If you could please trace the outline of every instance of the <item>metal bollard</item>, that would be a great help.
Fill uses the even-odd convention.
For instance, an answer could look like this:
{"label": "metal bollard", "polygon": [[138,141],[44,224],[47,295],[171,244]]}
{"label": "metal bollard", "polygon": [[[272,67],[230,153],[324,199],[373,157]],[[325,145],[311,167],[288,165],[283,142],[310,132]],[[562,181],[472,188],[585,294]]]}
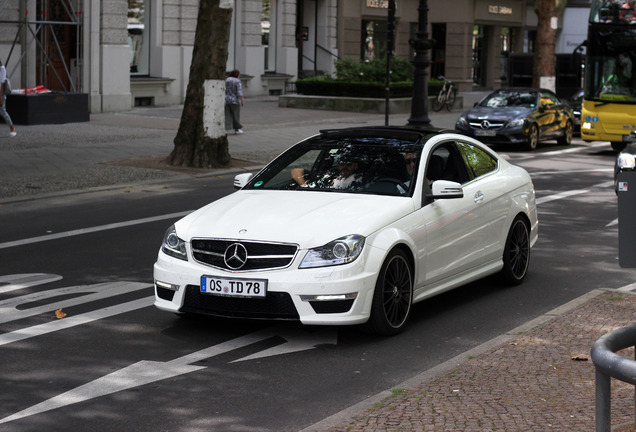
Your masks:
{"label": "metal bollard", "polygon": [[591,356],[596,369],[596,432],[610,432],[611,428],[611,377],[636,386],[636,362],[616,354],[617,351],[636,345],[636,324],[613,331],[603,336],[592,345]]}

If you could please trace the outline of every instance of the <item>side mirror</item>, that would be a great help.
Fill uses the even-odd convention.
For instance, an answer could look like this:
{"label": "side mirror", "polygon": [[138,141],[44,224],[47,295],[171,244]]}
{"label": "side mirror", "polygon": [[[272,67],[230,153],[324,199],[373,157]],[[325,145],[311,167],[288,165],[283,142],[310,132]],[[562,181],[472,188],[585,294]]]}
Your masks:
{"label": "side mirror", "polygon": [[254,175],[251,173],[243,173],[245,174],[240,174],[235,176],[234,182],[233,184],[235,189],[240,189],[244,187],[251,179]]}
{"label": "side mirror", "polygon": [[460,183],[444,180],[437,180],[432,183],[432,194],[428,197],[435,199],[451,199],[464,198],[463,189]]}

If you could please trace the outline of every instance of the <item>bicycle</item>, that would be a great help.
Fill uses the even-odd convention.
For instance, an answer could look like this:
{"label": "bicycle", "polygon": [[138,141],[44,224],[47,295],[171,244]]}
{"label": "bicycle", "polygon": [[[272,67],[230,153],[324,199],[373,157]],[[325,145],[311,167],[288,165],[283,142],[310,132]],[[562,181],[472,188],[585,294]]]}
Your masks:
{"label": "bicycle", "polygon": [[437,78],[444,81],[443,86],[433,104],[433,110],[437,112],[441,110],[446,105],[447,110],[451,111],[453,107],[456,98],[457,90],[454,82],[446,80],[445,76],[440,76]]}

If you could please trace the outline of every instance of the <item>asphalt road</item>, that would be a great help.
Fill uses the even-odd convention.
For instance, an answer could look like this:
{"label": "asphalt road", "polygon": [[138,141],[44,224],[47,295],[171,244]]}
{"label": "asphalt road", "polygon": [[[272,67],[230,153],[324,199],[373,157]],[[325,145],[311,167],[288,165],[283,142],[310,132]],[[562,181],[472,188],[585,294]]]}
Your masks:
{"label": "asphalt road", "polygon": [[[63,196],[4,205],[0,214],[0,374],[0,431],[40,431],[50,429],[106,431],[298,431],[382,391],[395,388],[408,379],[596,288],[618,288],[634,282],[634,271],[619,268],[616,196],[611,185],[614,155],[607,146],[591,146],[577,141],[570,147],[543,145],[534,153],[499,149],[513,162],[525,167],[532,175],[539,202],[540,238],[532,253],[530,273],[522,286],[504,289],[486,278],[416,305],[407,331],[390,339],[366,335],[353,328],[320,327],[213,319],[185,319],[154,309],[152,302],[152,266],[165,229],[182,215],[232,191],[230,176],[196,178],[72,196]],[[67,315],[56,319],[56,311]]]}

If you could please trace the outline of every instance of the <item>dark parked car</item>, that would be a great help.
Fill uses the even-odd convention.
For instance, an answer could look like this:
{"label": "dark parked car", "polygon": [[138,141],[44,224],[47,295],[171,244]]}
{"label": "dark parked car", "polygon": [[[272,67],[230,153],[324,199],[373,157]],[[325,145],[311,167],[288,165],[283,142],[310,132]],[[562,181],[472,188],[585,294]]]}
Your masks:
{"label": "dark parked car", "polygon": [[636,143],[632,143],[627,145],[625,149],[619,154],[616,160],[614,170],[614,175],[615,191],[619,192],[618,191],[619,186],[617,182],[617,177],[619,172],[626,171],[632,171],[636,170]]}
{"label": "dark parked car", "polygon": [[493,92],[480,101],[470,110],[460,116],[456,123],[455,129],[464,134],[488,143],[501,143],[524,144],[528,150],[534,150],[540,141],[555,139],[562,145],[570,145],[574,127],[574,118],[572,110],[568,103],[561,100],[552,92],[546,89],[524,88],[522,89],[501,89]]}

